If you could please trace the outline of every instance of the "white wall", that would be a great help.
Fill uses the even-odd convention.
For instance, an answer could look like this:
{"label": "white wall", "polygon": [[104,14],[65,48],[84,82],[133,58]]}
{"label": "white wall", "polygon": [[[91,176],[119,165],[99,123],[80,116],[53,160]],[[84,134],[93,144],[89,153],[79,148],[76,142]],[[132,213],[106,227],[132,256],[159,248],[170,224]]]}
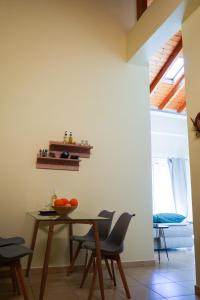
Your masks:
{"label": "white wall", "polygon": [[[200,8],[199,8],[184,22],[182,31],[183,33],[183,40],[185,63],[186,87],[186,91],[189,99],[187,105],[188,112],[188,116],[195,117],[199,111],[199,90],[200,84],[199,79],[200,61],[199,57],[200,49],[200,36],[198,33],[198,29],[200,25]],[[196,255],[196,273],[197,291],[200,295],[200,222],[199,222],[200,204],[199,198],[200,192],[200,186],[199,182],[200,174],[200,161],[199,157],[200,149],[200,140],[195,135],[192,124],[189,118],[188,119],[190,158],[192,193],[193,210],[195,251]]]}
{"label": "white wall", "polygon": [[[1,38],[0,59],[1,70],[0,75],[0,93],[1,105],[0,116],[1,136],[0,177],[1,187],[0,236],[23,235],[29,243],[31,237],[33,222],[25,213],[42,208],[50,197],[54,186],[59,196],[76,197],[80,200],[79,211],[88,212],[96,214],[101,209],[116,210],[118,214],[124,211],[135,212],[136,216],[131,223],[126,241],[125,251],[123,261],[153,260],[152,230],[150,140],[150,128],[148,78],[148,68],[126,64],[127,36],[125,30],[108,11],[100,7],[99,1],[50,1],[20,1],[0,1],[0,34]],[[38,149],[48,147],[48,140],[61,140],[65,130],[72,130],[77,141],[87,138],[94,147],[91,158],[82,160],[79,172],[75,172],[35,169],[35,162]],[[62,265],[67,263],[65,248],[66,232],[62,228],[55,233],[51,259],[51,265]],[[39,236],[34,258],[34,266],[41,266],[46,237],[46,228],[43,227]],[[83,232],[83,228],[77,225],[77,232]]]}
{"label": "white wall", "polygon": [[183,115],[168,113],[163,112],[151,111],[151,135],[152,153],[152,157],[160,157],[162,158],[169,157],[188,158],[189,156],[188,135],[187,122],[187,117]]}

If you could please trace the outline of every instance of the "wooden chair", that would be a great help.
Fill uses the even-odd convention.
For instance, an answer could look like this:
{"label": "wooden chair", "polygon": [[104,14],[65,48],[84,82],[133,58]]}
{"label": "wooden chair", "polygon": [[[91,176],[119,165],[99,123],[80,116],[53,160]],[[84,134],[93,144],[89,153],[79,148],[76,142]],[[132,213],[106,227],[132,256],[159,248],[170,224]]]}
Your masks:
{"label": "wooden chair", "polygon": [[[100,240],[104,240],[107,238],[110,231],[111,226],[113,218],[115,212],[114,211],[112,212],[106,210],[102,210],[98,215],[100,217],[107,218],[107,219],[99,221],[98,224],[99,236]],[[82,244],[85,242],[94,241],[94,234],[92,226],[86,235],[80,236],[74,235],[71,237],[71,241],[73,242],[77,242],[78,244],[76,251],[72,259],[72,262],[68,270],[68,275],[73,271],[74,265],[77,258],[82,248]],[[84,266],[88,265],[87,264],[88,253],[86,250],[85,262]]]}
{"label": "wooden chair", "polygon": [[[111,269],[109,265],[107,267],[109,271],[110,277],[113,281],[116,287],[116,281],[114,267],[114,262],[118,263],[117,264],[122,281],[126,294],[127,298],[131,298],[130,292],[128,286],[121,262],[120,255],[124,249],[124,241],[127,230],[131,219],[136,214],[123,213],[119,218],[114,226],[112,231],[109,236],[106,240],[101,242],[100,248],[102,257],[108,263],[109,259],[111,262]],[[92,253],[87,266],[84,272],[80,287],[82,288],[83,286],[89,271],[93,264],[93,276],[88,299],[90,300],[93,294],[96,277],[97,271],[97,267],[95,255],[95,242],[85,242],[82,247],[86,249],[92,251]]]}
{"label": "wooden chair", "polygon": [[23,274],[21,266],[20,259],[25,256],[33,254],[32,253],[32,251],[28,248],[24,246],[20,245],[7,245],[9,246],[4,246],[0,247],[0,266],[6,266],[10,267],[12,278],[14,289],[17,290],[18,294],[20,294],[20,289],[23,295],[24,299],[25,300],[29,300],[29,298],[25,287]]}

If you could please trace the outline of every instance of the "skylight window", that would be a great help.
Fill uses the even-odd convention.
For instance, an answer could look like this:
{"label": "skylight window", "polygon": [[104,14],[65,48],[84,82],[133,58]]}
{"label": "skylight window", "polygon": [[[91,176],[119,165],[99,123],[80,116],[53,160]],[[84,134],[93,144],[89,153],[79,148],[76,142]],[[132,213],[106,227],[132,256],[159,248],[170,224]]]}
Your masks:
{"label": "skylight window", "polygon": [[182,57],[178,57],[170,67],[166,73],[164,77],[164,81],[168,81],[167,82],[172,84],[175,83],[178,78],[182,75],[183,75],[184,71],[184,59]]}

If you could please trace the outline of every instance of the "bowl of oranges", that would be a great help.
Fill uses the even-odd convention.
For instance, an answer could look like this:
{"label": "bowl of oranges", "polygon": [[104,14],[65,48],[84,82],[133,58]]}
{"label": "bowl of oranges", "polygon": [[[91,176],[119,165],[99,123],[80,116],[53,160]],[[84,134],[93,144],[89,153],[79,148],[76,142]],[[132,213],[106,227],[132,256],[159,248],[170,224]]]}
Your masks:
{"label": "bowl of oranges", "polygon": [[58,214],[62,216],[66,216],[73,212],[78,206],[78,200],[75,198],[71,198],[73,199],[69,200],[66,198],[58,198],[56,199],[55,199],[53,204],[52,207]]}

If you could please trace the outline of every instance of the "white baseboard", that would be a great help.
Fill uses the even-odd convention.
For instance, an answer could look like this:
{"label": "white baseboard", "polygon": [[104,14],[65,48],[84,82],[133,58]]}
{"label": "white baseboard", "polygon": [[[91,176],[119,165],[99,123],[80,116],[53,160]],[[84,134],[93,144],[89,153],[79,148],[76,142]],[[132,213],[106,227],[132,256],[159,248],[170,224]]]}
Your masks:
{"label": "white baseboard", "polygon": [[[154,266],[155,264],[155,260],[149,260],[147,261],[140,261],[126,262],[122,262],[123,267],[126,268],[137,267],[141,267]],[[50,266],[48,269],[48,271],[50,274],[53,273],[67,273],[68,267],[69,266]],[[41,267],[34,267],[36,268],[32,268],[31,271],[32,274],[36,274],[41,273],[42,269]],[[82,265],[78,265],[74,267],[74,271],[82,271],[83,266]],[[104,263],[103,265],[102,263],[103,268],[105,267]]]}

